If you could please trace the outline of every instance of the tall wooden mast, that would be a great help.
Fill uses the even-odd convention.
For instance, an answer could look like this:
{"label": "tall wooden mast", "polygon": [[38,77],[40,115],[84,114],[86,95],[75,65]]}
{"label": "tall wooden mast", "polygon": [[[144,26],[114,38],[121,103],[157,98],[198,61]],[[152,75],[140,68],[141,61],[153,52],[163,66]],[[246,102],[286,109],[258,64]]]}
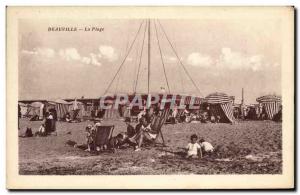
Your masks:
{"label": "tall wooden mast", "polygon": [[150,62],[151,56],[151,39],[150,35],[151,37],[150,24],[150,18],[148,21],[148,94],[150,94],[150,70],[151,60]]}

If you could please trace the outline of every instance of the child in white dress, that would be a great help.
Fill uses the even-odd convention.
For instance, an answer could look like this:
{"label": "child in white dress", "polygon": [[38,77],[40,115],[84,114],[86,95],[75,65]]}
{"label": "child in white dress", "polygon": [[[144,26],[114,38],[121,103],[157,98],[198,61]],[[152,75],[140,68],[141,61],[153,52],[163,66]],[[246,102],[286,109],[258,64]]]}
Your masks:
{"label": "child in white dress", "polygon": [[202,154],[201,147],[197,142],[198,138],[196,134],[193,134],[191,137],[191,141],[186,147],[187,153],[186,158],[198,158],[200,154],[200,158],[202,158]]}

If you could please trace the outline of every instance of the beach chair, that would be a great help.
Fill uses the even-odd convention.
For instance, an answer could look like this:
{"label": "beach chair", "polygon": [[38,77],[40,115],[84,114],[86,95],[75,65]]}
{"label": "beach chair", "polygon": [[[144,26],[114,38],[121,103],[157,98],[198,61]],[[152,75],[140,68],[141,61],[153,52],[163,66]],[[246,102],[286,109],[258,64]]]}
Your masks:
{"label": "beach chair", "polygon": [[98,147],[101,149],[105,149],[105,145],[107,148],[110,139],[112,136],[114,128],[114,125],[110,125],[112,126],[99,126],[97,127],[94,139],[94,149],[96,150],[97,146]]}
{"label": "beach chair", "polygon": [[157,143],[157,140],[159,136],[160,136],[163,142],[162,145],[165,146],[166,146],[165,143],[162,131],[161,130],[161,129],[163,125],[166,121],[167,117],[169,116],[170,110],[170,109],[166,108],[168,109],[165,109],[159,113],[160,114],[154,116],[151,123],[151,131],[156,132],[157,132],[158,135],[157,136],[155,140],[154,139],[154,144]]}

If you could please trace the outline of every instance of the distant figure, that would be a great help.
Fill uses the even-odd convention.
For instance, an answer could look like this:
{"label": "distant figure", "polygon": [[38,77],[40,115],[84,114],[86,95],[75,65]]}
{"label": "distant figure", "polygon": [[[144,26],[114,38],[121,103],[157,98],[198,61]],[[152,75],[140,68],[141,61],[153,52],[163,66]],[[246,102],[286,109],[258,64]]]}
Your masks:
{"label": "distant figure", "polygon": [[127,135],[129,138],[135,135],[136,133],[135,128],[131,125],[130,121],[131,122],[130,118],[128,116],[126,119],[125,117],[125,121],[127,128]]}
{"label": "distant figure", "polygon": [[214,115],[211,115],[210,120],[212,123],[216,123],[216,119]]}
{"label": "distant figure", "polygon": [[45,128],[46,134],[50,134],[51,133],[52,121],[52,114],[51,117],[49,112],[46,112],[45,118],[46,116],[45,121],[44,125],[45,123]]}
{"label": "distant figure", "polygon": [[172,124],[176,124],[177,121],[176,120],[177,114],[178,116],[178,111],[177,107],[174,107],[172,111],[171,118],[171,122]]}
{"label": "distant figure", "polygon": [[35,136],[46,136],[47,132],[46,134],[45,124],[42,124],[39,129],[35,134]]}
{"label": "distant figure", "polygon": [[218,114],[216,117],[216,123],[219,123],[221,118]]}
{"label": "distant figure", "polygon": [[58,119],[57,114],[57,113],[56,109],[53,109],[52,113],[53,117],[53,121],[52,128],[53,131],[56,131],[56,123]]}
{"label": "distant figure", "polygon": [[24,137],[33,137],[32,129],[28,127],[27,127],[25,132]]}
{"label": "distant figure", "polygon": [[50,125],[50,132],[51,134],[54,130],[55,132],[55,127],[54,120],[52,112],[50,112],[48,116],[48,118]]}
{"label": "distant figure", "polygon": [[198,158],[200,154],[200,158],[202,158],[202,154],[201,147],[197,142],[198,137],[197,136],[196,134],[192,134],[190,140],[191,138],[191,142],[186,146],[186,149],[187,153],[186,158]]}
{"label": "distant figure", "polygon": [[239,117],[239,112],[238,108],[234,108],[233,112],[233,116],[237,119],[241,117]]}
{"label": "distant figure", "polygon": [[208,116],[208,112],[203,112],[200,117],[201,124],[202,123],[207,123],[209,119]]}
{"label": "distant figure", "polygon": [[69,112],[68,112],[65,117],[66,122],[71,122],[71,117]]}
{"label": "distant figure", "polygon": [[88,125],[85,130],[86,132],[86,139],[87,147],[86,151],[90,151],[95,148],[93,148],[93,147],[95,132],[94,127],[93,129],[92,125]]}

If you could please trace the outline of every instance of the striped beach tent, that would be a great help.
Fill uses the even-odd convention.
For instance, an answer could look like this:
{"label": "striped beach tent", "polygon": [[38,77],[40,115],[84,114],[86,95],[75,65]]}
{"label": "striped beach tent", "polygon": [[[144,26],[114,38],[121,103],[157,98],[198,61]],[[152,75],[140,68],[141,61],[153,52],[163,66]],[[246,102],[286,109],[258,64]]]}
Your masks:
{"label": "striped beach tent", "polygon": [[268,119],[272,120],[275,115],[280,111],[281,103],[281,97],[274,95],[267,95],[260,97],[255,100],[260,103],[265,110],[267,115]]}
{"label": "striped beach tent", "polygon": [[220,93],[216,92],[216,93],[209,94],[205,99],[205,101],[209,104],[210,112],[215,116],[219,116],[221,117],[221,121],[226,122],[234,122],[233,109],[233,105],[232,100],[228,95],[224,93]]}
{"label": "striped beach tent", "polygon": [[47,103],[51,104],[55,106],[56,113],[57,111],[57,116],[59,119],[63,119],[68,112],[69,112],[69,108],[72,103],[70,103],[66,101],[61,99],[56,99],[58,100],[50,101]]}

